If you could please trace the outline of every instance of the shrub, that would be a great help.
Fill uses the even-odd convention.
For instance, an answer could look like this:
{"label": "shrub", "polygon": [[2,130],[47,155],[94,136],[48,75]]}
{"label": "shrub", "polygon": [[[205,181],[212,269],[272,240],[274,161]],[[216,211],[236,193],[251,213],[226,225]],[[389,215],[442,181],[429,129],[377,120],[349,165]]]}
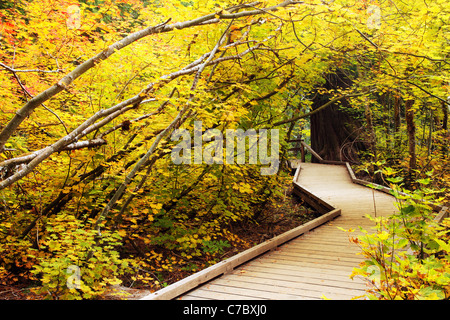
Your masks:
{"label": "shrub", "polygon": [[[410,192],[403,190],[407,195],[398,192],[399,188],[394,188],[394,194],[398,200],[398,213],[386,218],[372,218],[376,223],[376,232],[372,233],[362,229],[363,235],[359,237],[350,237],[351,241],[359,244],[366,259],[358,268],[354,269],[352,277],[360,275],[368,279],[373,287],[368,291],[370,299],[450,299],[450,218],[439,223],[433,220],[433,211],[431,206],[427,204],[432,198],[433,192],[425,187],[427,180],[419,181],[423,188]],[[391,181],[401,182],[400,178]]]}
{"label": "shrub", "polygon": [[37,291],[41,294],[46,294],[47,299],[89,299],[103,294],[107,286],[121,283],[119,276],[125,273],[129,267],[128,261],[120,259],[119,254],[115,249],[121,242],[121,237],[115,232],[104,230],[100,236],[96,231],[88,227],[71,215],[67,214],[61,214],[47,221],[46,234],[40,242],[40,249],[45,251],[47,255],[38,257],[39,264],[35,266],[33,272],[43,284]]}

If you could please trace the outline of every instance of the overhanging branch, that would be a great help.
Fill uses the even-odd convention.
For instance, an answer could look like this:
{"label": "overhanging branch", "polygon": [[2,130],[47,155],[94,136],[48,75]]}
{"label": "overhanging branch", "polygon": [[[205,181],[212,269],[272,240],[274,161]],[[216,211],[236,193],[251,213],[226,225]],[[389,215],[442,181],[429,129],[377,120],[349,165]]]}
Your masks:
{"label": "overhanging branch", "polygon": [[[133,33],[111,45],[106,49],[100,53],[82,63],[52,86],[34,97],[24,105],[21,109],[17,110],[15,115],[3,129],[0,133],[0,152],[2,152],[7,141],[27,116],[28,116],[40,105],[65,89],[75,81],[79,77],[102,61],[108,59],[112,54],[145,37],[153,34],[169,32],[175,29],[184,29],[200,25],[206,22],[213,23],[217,23],[222,20],[227,20],[248,16],[264,14],[265,12],[260,9],[233,13],[225,13],[222,11],[213,13],[191,20],[172,24],[168,24],[171,18],[162,23]],[[287,0],[277,5],[263,9],[266,11],[271,11],[294,4],[302,3],[297,1]],[[246,6],[241,6],[230,7],[231,12]]]}
{"label": "overhanging branch", "polygon": [[[69,145],[104,126],[129,110],[134,109],[144,102],[149,101],[148,96],[159,90],[169,83],[173,80],[183,75],[196,74],[194,81],[196,85],[199,76],[203,71],[205,67],[226,61],[240,59],[248,53],[258,49],[262,43],[257,44],[234,56],[227,56],[214,59],[215,54],[218,52],[220,45],[216,46],[212,51],[204,55],[199,59],[180,70],[163,76],[158,80],[150,84],[135,96],[121,102],[110,108],[100,110],[84,122],[71,132],[56,142],[40,150],[34,152],[30,155],[13,159],[6,160],[6,161],[13,162],[20,158],[20,163],[25,164],[20,171],[15,172],[13,175],[0,182],[0,190],[14,183],[30,173],[38,165],[52,154],[63,150]],[[0,167],[5,167],[5,161],[0,163]]]}
{"label": "overhanging branch", "polygon": [[356,97],[368,94],[369,92],[363,92],[365,93],[360,93],[344,95],[335,98],[314,110],[305,114],[288,119],[274,123],[272,126],[279,126],[288,123],[300,120],[301,119],[308,117],[325,109],[330,106],[334,103],[342,99],[353,97]]}

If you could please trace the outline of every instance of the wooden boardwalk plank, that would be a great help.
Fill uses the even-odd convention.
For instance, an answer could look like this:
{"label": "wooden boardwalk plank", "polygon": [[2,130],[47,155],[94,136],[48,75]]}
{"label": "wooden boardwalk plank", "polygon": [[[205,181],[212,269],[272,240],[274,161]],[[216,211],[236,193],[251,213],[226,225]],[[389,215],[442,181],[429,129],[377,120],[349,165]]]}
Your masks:
{"label": "wooden boardwalk plank", "polygon": [[[298,299],[298,295],[290,293],[290,290],[276,290],[271,286],[267,286],[259,285],[255,284],[252,289],[248,284],[247,287],[245,282],[239,282],[239,281],[235,282],[221,277],[213,282],[206,284],[201,289],[209,291],[209,297],[215,299],[214,295],[216,292],[221,294],[226,293],[234,296],[231,298],[237,300],[242,299],[245,297],[252,299],[261,299],[284,300],[289,300]],[[314,299],[314,297],[310,297],[307,295],[303,295],[301,299]]]}
{"label": "wooden boardwalk plank", "polygon": [[239,271],[241,272],[243,271],[247,272],[246,275],[251,275],[255,272],[259,272],[263,277],[282,277],[282,276],[286,279],[291,278],[298,282],[301,281],[308,283],[309,282],[313,283],[320,282],[330,281],[330,283],[339,283],[344,284],[350,288],[361,289],[365,289],[366,281],[355,281],[350,279],[347,274],[341,275],[336,274],[332,273],[328,273],[320,272],[320,270],[314,269],[307,271],[304,268],[300,269],[296,268],[292,270],[290,269],[276,268],[272,265],[273,266],[265,265],[259,266],[255,265],[251,265]]}
{"label": "wooden boardwalk plank", "polygon": [[303,287],[303,285],[311,285],[313,286],[319,284],[321,288],[316,288],[316,290],[321,290],[322,285],[326,283],[329,287],[338,288],[345,288],[355,290],[364,290],[365,288],[363,284],[359,283],[354,283],[349,279],[338,278],[329,276],[327,277],[319,277],[315,276],[315,273],[308,273],[294,272],[288,273],[276,272],[266,272],[269,270],[262,268],[252,267],[252,268],[241,270],[237,273],[233,273],[233,275],[237,275],[241,281],[254,282],[253,278],[262,278],[265,282],[263,283],[268,283],[272,280],[272,284],[283,285],[284,280],[284,286],[291,287],[293,283],[298,283],[297,286]]}
{"label": "wooden boardwalk plank", "polygon": [[267,278],[252,276],[231,274],[226,277],[221,277],[214,282],[215,285],[219,285],[237,288],[244,288],[250,290],[264,291],[266,294],[270,293],[269,298],[273,299],[272,294],[280,294],[287,295],[286,299],[298,299],[298,297],[320,298],[324,295],[330,298],[348,297],[361,295],[365,293],[365,291],[338,286],[333,285],[328,282],[324,285],[324,283],[310,283],[293,281],[292,278],[284,280],[274,277]]}
{"label": "wooden boardwalk plank", "polygon": [[355,260],[351,261],[341,260],[338,256],[320,257],[313,257],[315,256],[310,257],[303,255],[290,255],[281,253],[276,255],[269,256],[277,260],[297,261],[308,262],[313,263],[319,265],[327,265],[335,267],[339,266],[346,267],[350,267],[357,266],[359,260]]}
{"label": "wooden boardwalk plank", "polygon": [[263,298],[254,296],[249,296],[247,292],[242,295],[237,292],[225,293],[227,292],[218,292],[214,291],[214,287],[209,286],[209,287],[201,288],[196,290],[191,293],[188,293],[182,296],[181,300],[237,300],[235,299],[244,300],[267,300],[267,298]]}
{"label": "wooden boardwalk plank", "polygon": [[349,276],[347,270],[340,270],[336,268],[321,268],[315,264],[301,262],[294,264],[280,260],[270,260],[262,258],[254,262],[250,262],[245,266],[243,268],[244,271],[247,266],[258,269],[267,269],[267,273],[284,273],[291,274],[294,276],[297,274],[311,274],[311,277],[317,277],[321,279],[328,278],[341,279],[345,279],[351,281]]}
{"label": "wooden boardwalk plank", "polygon": [[[349,276],[351,273],[351,267],[344,265],[339,265],[326,263],[319,261],[309,261],[294,259],[285,258],[281,257],[277,259],[272,258],[268,257],[262,257],[263,261],[265,261],[279,265],[290,266],[300,269],[308,268],[312,268],[317,270],[317,272],[325,272]],[[357,267],[357,264],[353,266]]]}

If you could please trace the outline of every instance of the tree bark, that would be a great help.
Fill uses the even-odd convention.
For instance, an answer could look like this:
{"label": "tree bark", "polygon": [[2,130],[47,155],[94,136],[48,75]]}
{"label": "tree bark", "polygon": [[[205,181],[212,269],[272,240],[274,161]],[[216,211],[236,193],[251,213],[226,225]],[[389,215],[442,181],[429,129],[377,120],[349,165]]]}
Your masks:
{"label": "tree bark", "polygon": [[407,127],[408,140],[409,160],[409,170],[408,175],[410,184],[414,179],[414,172],[417,167],[416,150],[416,140],[415,136],[416,132],[416,129],[414,121],[414,112],[413,108],[414,100],[405,100],[405,115]]}
{"label": "tree bark", "polygon": [[448,130],[448,126],[449,112],[449,104],[442,102],[443,120],[442,127],[444,130]]}
{"label": "tree bark", "polygon": [[398,91],[397,90],[394,94],[394,135],[393,133],[394,141],[394,153],[400,152],[400,147],[401,141],[399,131],[400,133],[401,119],[401,100],[400,95]]}
{"label": "tree bark", "polygon": [[373,119],[372,114],[369,103],[366,99],[365,106],[366,130],[367,130],[366,137],[368,146],[370,151],[371,151],[372,155],[371,154],[372,161],[376,162],[377,161],[376,140],[376,136],[375,131],[373,125]]}
{"label": "tree bark", "polygon": [[395,93],[394,100],[394,132],[397,133],[399,132],[400,124],[401,124],[400,109],[400,97],[398,93]]}
{"label": "tree bark", "polygon": [[[366,150],[364,143],[357,141],[359,128],[363,125],[340,107],[350,108],[350,105],[346,97],[335,102],[327,108],[311,115],[310,119],[311,127],[311,146],[324,160],[328,160],[358,162],[359,156],[359,151]],[[340,70],[335,73],[326,75],[326,82],[323,88],[328,90],[335,89],[345,89],[351,87],[351,80]],[[314,111],[330,101],[330,95],[326,94],[325,95],[317,94],[313,101],[312,110]],[[313,157],[312,161],[317,162]]]}

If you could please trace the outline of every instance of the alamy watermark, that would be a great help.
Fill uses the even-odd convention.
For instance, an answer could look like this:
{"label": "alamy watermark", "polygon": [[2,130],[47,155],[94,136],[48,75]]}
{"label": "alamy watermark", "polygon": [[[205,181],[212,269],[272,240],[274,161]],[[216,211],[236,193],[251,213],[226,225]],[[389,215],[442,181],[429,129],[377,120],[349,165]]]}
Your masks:
{"label": "alamy watermark", "polygon": [[[248,164],[255,164],[270,165],[267,167],[261,167],[261,175],[273,175],[277,173],[279,168],[279,133],[278,129],[249,129],[245,131],[242,129],[226,129],[224,138],[223,132],[218,129],[209,129],[203,132],[202,121],[195,121],[194,125],[193,140],[190,132],[186,129],[178,129],[174,131],[171,137],[172,142],[182,139],[174,148],[171,153],[171,158],[174,164],[225,164],[235,164],[235,157],[237,164],[246,164],[248,158]],[[204,148],[203,147],[203,142],[207,142]],[[270,143],[270,153],[268,146]]]}
{"label": "alamy watermark", "polygon": [[70,265],[69,267],[68,265],[66,272],[69,276],[67,279],[66,284],[69,289],[81,289],[81,272],[79,267],[75,265]]}
{"label": "alamy watermark", "polygon": [[367,9],[367,13],[369,16],[366,23],[368,29],[380,29],[381,27],[381,10],[379,6],[375,5],[370,5]]}

